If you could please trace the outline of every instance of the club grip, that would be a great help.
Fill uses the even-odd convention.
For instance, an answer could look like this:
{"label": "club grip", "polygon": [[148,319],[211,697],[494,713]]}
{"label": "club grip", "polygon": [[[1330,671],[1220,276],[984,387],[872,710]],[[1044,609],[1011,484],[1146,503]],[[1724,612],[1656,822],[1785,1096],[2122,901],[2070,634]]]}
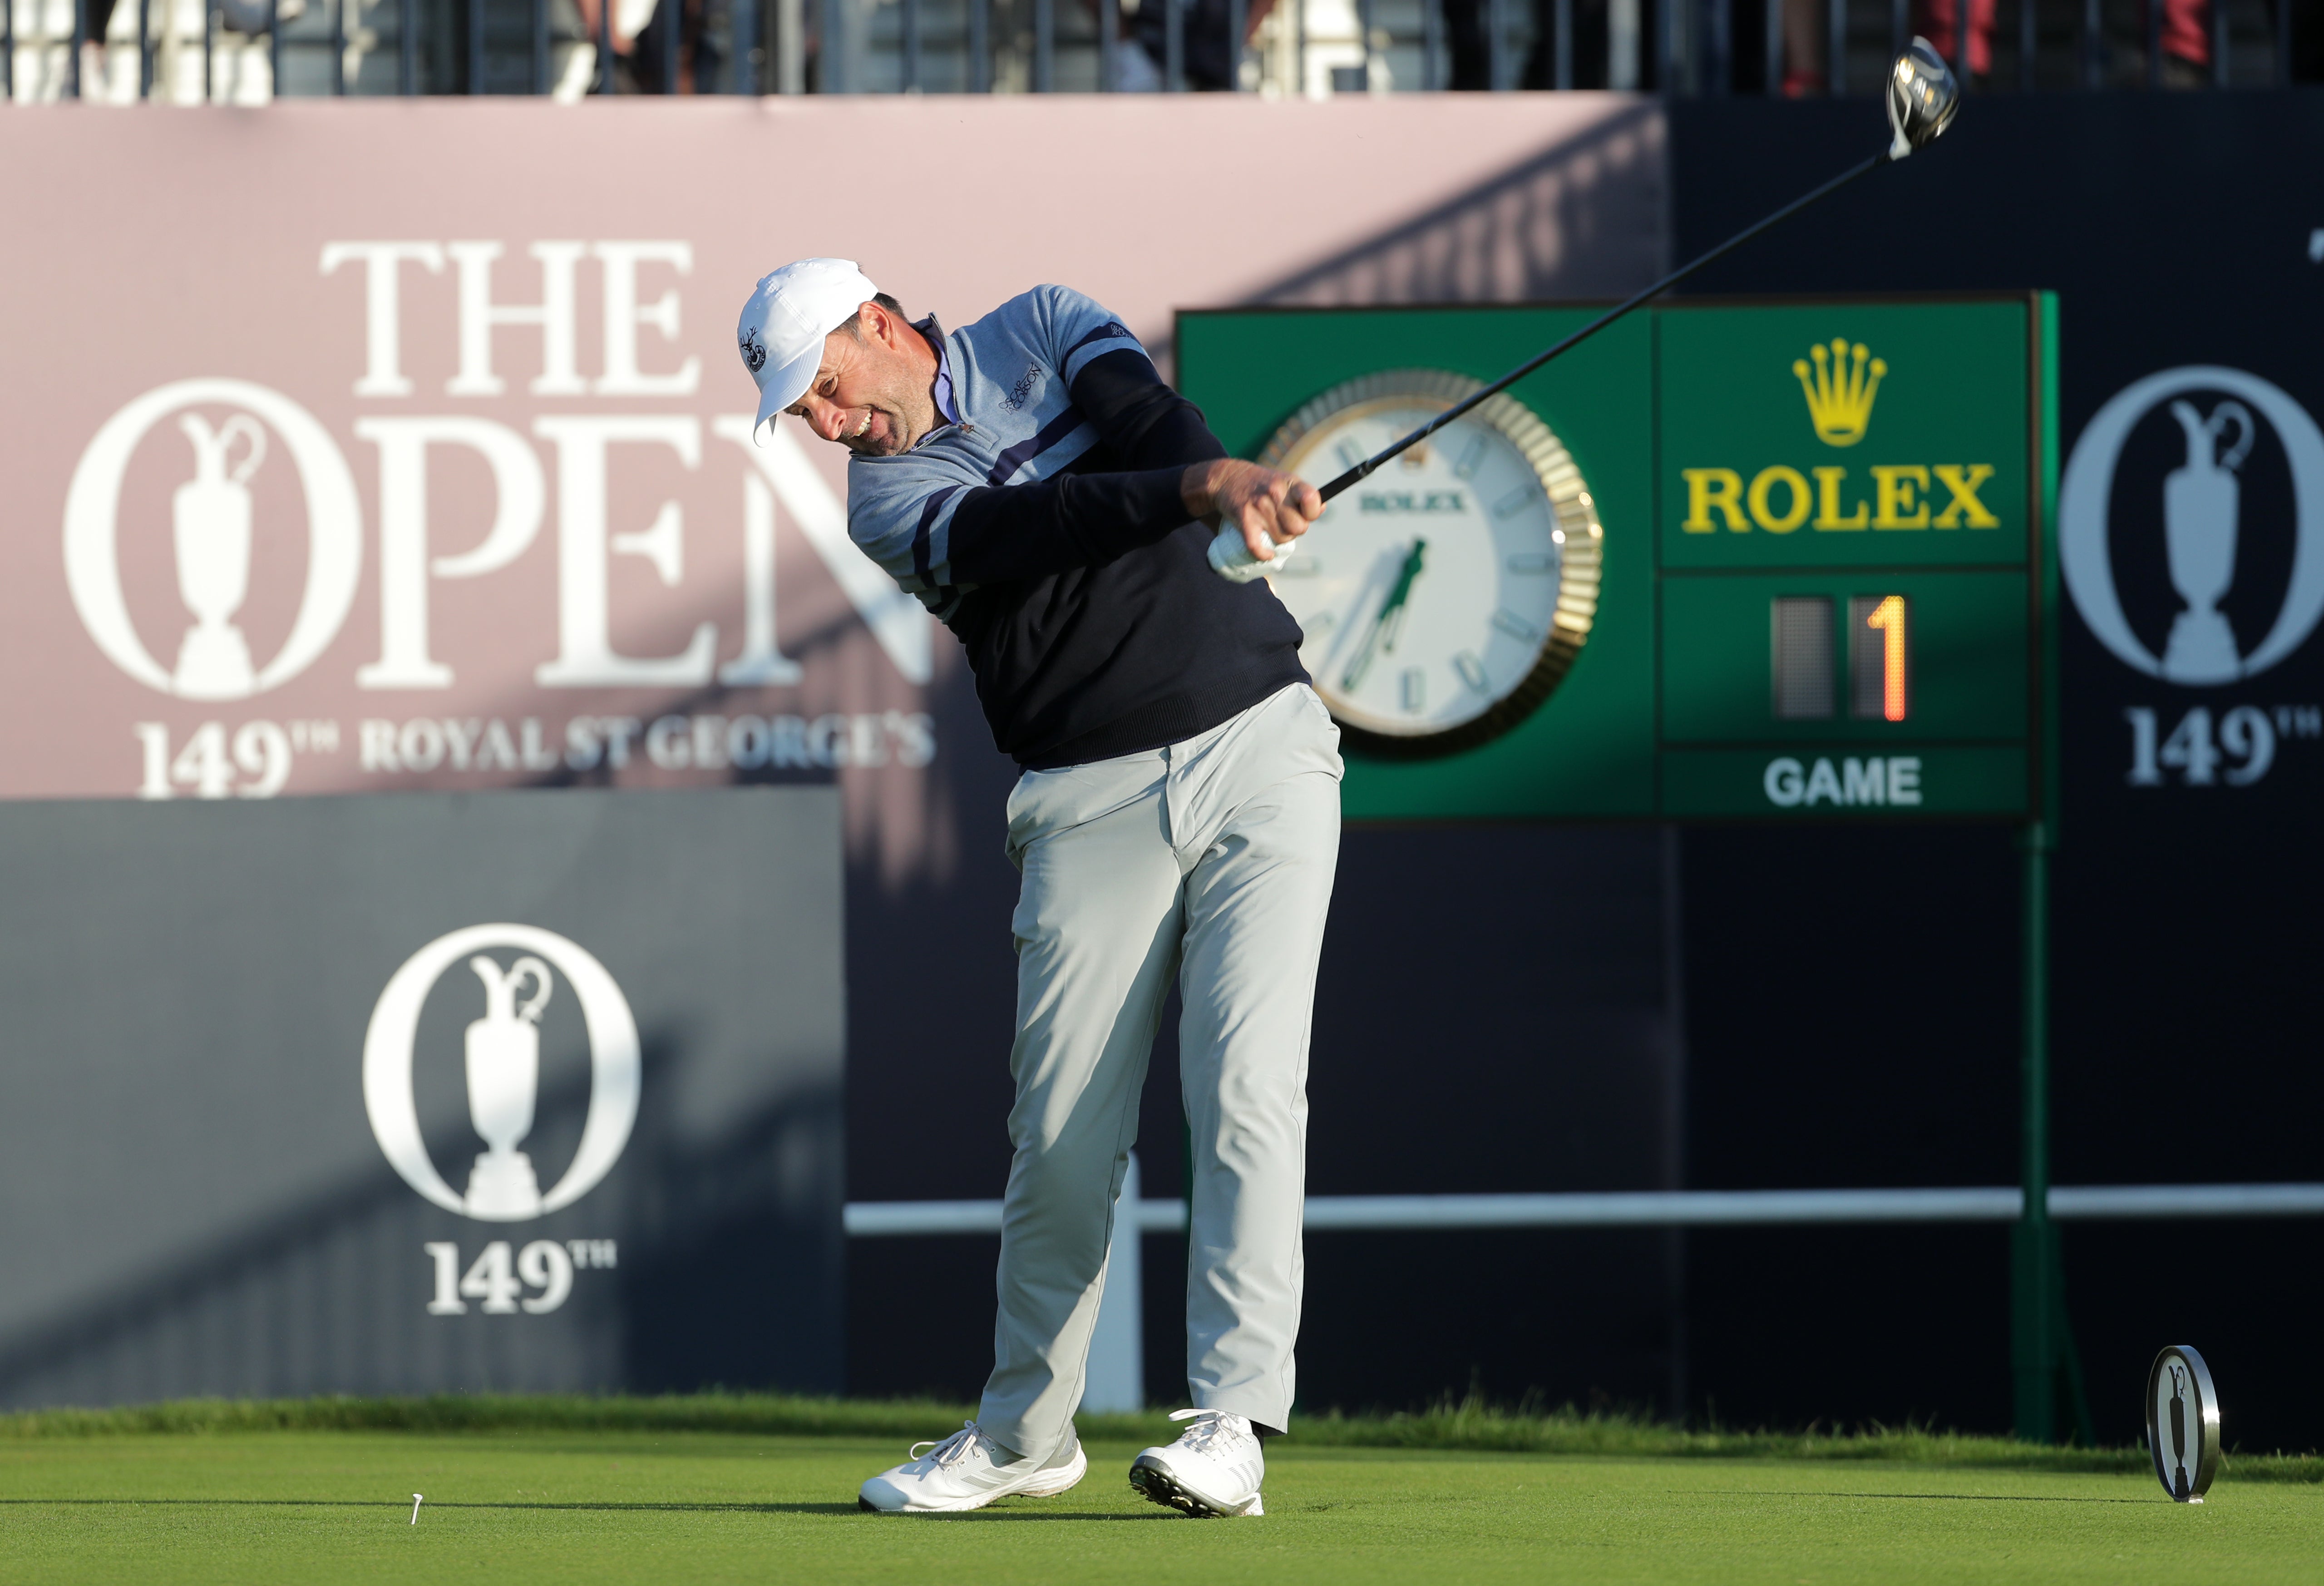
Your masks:
{"label": "club grip", "polygon": [[1231,524],[1222,524],[1207,550],[1207,559],[1213,571],[1230,582],[1243,583],[1265,576],[1280,567],[1297,549],[1297,540],[1272,541],[1275,550],[1272,561],[1262,561],[1253,556],[1240,529]]}

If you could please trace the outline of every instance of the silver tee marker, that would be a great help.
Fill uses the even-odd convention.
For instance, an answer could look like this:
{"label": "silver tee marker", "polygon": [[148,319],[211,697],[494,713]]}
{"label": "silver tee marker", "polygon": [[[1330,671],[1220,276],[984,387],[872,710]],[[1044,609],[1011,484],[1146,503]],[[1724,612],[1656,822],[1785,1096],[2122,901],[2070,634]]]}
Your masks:
{"label": "silver tee marker", "polygon": [[423,1497],[420,1493],[415,1492],[413,1496],[413,1507],[410,1524],[416,1526],[418,1516]]}

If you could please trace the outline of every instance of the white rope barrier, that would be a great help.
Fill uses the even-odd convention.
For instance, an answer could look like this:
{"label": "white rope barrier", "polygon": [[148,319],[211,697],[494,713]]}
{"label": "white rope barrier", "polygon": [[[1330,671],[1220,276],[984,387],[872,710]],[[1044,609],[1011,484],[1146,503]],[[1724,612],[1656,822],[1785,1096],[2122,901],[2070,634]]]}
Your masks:
{"label": "white rope barrier", "polygon": [[[1949,1188],[1313,1196],[1305,1203],[1305,1227],[1312,1231],[1377,1231],[1448,1229],[1759,1226],[1797,1224],[2006,1222],[2020,1217],[2024,1196],[2015,1186]],[[2324,1215],[2324,1184],[2053,1186],[2050,1193],[2051,1215],[2059,1221]],[[844,1207],[844,1231],[862,1238],[999,1233],[1002,1226],[1001,1201],[852,1202]],[[1145,1232],[1179,1232],[1187,1214],[1182,1199],[1145,1199],[1137,1203],[1137,1225]]]}

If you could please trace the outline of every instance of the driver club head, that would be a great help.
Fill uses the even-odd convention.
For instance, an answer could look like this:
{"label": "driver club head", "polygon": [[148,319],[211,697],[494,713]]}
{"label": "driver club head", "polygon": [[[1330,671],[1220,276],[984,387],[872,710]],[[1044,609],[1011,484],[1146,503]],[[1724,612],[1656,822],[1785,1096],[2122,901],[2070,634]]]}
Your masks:
{"label": "driver club head", "polygon": [[1948,128],[1960,108],[1960,86],[1951,68],[1926,39],[1915,35],[1906,51],[1896,59],[1887,82],[1886,106],[1894,134],[1889,154],[1892,160],[1903,159],[1936,139]]}

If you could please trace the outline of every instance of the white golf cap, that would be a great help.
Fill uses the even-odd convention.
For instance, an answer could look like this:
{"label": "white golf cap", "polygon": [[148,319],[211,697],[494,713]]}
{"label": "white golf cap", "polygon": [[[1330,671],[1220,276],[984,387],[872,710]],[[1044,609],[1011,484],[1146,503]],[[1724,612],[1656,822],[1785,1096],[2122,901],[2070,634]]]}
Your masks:
{"label": "white golf cap", "polygon": [[766,426],[807,392],[819,366],[826,337],[857,313],[862,304],[876,296],[877,289],[852,260],[810,257],[784,265],[761,279],[743,309],[738,327],[739,351],[761,393],[752,438],[762,444]]}

